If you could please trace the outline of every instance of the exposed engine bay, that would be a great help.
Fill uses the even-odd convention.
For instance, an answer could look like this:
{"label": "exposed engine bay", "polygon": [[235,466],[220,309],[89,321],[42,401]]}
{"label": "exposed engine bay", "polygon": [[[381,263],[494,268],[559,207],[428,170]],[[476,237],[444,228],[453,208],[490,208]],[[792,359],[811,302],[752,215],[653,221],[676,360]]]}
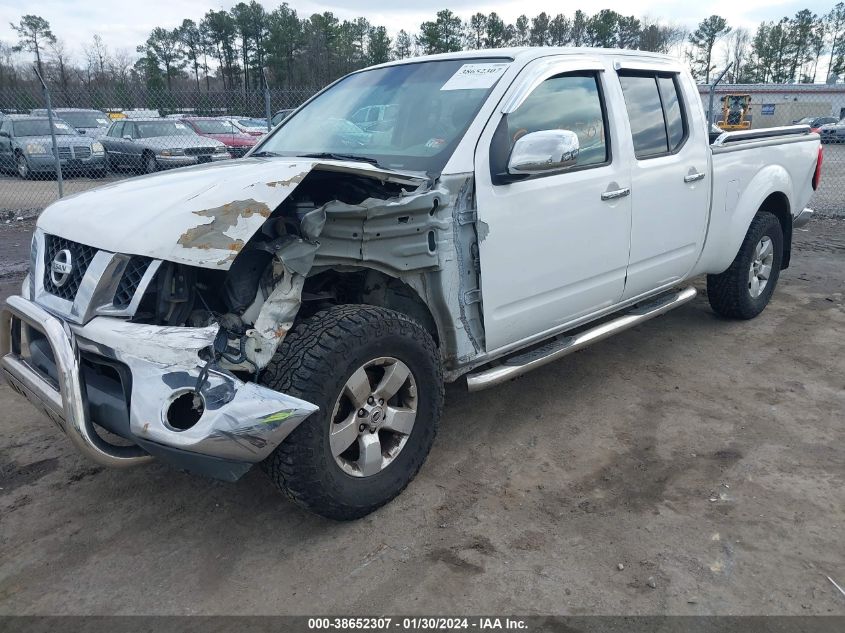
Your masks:
{"label": "exposed engine bay", "polygon": [[[220,325],[213,347],[203,352],[206,369],[213,366],[254,376],[271,360],[279,344],[298,318],[307,317],[332,304],[363,303],[393,307],[418,319],[436,339],[448,330],[437,317],[437,289],[423,277],[426,272],[441,270],[442,258],[456,264],[453,245],[456,229],[452,211],[456,195],[441,184],[422,179],[400,182],[354,173],[315,169],[307,174],[291,193],[266,219],[260,229],[241,247],[227,270],[194,266],[165,260],[141,300],[132,321],[151,325],[201,327]],[[466,260],[475,265],[466,282],[478,287],[477,261],[467,250]],[[467,180],[459,193],[466,198],[471,191]]]}

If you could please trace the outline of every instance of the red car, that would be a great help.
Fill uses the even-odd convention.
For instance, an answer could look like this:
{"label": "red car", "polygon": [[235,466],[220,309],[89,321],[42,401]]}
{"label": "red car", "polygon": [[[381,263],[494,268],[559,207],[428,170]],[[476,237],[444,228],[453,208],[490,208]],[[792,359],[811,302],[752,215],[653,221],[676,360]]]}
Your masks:
{"label": "red car", "polygon": [[215,139],[225,144],[228,148],[230,154],[235,158],[242,156],[259,141],[257,137],[242,133],[228,121],[209,117],[190,117],[181,120],[188,125],[199,135]]}

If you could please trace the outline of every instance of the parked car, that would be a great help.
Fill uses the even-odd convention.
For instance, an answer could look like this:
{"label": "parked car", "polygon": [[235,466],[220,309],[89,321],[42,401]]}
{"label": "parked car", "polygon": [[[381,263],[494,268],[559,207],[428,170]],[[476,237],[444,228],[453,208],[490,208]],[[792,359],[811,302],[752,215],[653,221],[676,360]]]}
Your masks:
{"label": "parked car", "polygon": [[[64,108],[57,108],[53,110],[53,116],[60,118],[75,128],[77,132],[95,138],[99,138],[105,134],[108,129],[111,122],[107,115],[102,111],[90,109]],[[42,117],[47,117],[47,109],[32,110],[32,115]]]}
{"label": "parked car", "polygon": [[812,132],[817,133],[822,126],[828,124],[835,123],[839,120],[835,117],[825,116],[820,117],[806,117],[794,122],[795,124],[808,125],[810,126]]}
{"label": "parked car", "polygon": [[254,136],[263,136],[268,132],[266,119],[247,118],[227,117],[220,117],[228,121],[237,128],[240,132]]}
{"label": "parked car", "polygon": [[398,112],[398,106],[389,104],[388,105],[378,104],[379,105],[366,106],[361,108],[352,115],[350,121],[354,123],[361,129],[366,131],[382,129],[388,129]]}
{"label": "parked car", "polygon": [[133,119],[161,118],[161,115],[157,109],[147,109],[139,108],[137,109],[123,110],[124,118]]}
{"label": "parked car", "polygon": [[214,139],[200,136],[193,131],[189,125],[180,121],[157,118],[149,119],[126,119],[113,122],[107,133],[101,140],[106,150],[108,166],[113,169],[127,167],[139,170],[145,173],[151,173],[163,168],[187,166],[232,158],[226,145]]}
{"label": "parked car", "polygon": [[[353,73],[332,84],[266,137],[242,160],[124,181],[56,201],[40,215],[34,235],[30,279],[0,313],[0,365],[14,387],[60,425],[80,452],[102,465],[125,467],[159,458],[184,469],[233,481],[259,462],[276,485],[298,503],[335,520],[361,517],[399,495],[422,466],[436,436],[445,383],[463,379],[470,390],[488,389],[687,303],[697,295],[690,279],[706,274],[708,302],[720,316],[751,320],[768,305],[782,270],[790,265],[793,229],[810,219],[805,206],[819,183],[822,154],[818,138],[803,126],[721,133],[713,144],[695,80],[674,57],[637,51],[525,48],[463,52],[399,61]],[[387,102],[397,105],[391,129],[365,136],[349,119],[360,108]],[[505,425],[541,394],[529,394],[497,424]],[[131,444],[118,446],[95,434],[101,426]],[[683,341],[661,343],[685,354]]]}
{"label": "parked car", "polygon": [[271,118],[271,125],[275,126],[284,120],[296,110],[292,108],[290,109],[283,109],[276,112]]}
{"label": "parked car", "polygon": [[[56,170],[48,117],[11,115],[0,121],[0,165],[7,169],[14,169],[20,177],[25,179],[40,175],[55,174]],[[73,127],[61,119],[54,118],[53,127],[56,137],[58,154],[63,172],[86,171],[98,177],[105,175],[106,167],[103,144],[91,138],[78,134]]]}
{"label": "parked car", "polygon": [[845,143],[845,117],[843,119],[835,123],[822,125],[819,129],[819,133],[823,144],[833,143],[838,144]]}
{"label": "parked car", "polygon": [[230,122],[216,118],[204,117],[192,117],[182,119],[196,134],[217,140],[226,145],[231,156],[235,158],[241,157],[257,143],[257,137],[243,133]]}

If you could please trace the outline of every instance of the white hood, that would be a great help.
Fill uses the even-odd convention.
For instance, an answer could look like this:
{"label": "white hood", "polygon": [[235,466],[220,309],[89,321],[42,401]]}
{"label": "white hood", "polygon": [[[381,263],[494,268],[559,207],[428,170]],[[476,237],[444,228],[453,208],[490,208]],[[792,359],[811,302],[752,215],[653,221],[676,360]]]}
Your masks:
{"label": "white hood", "polygon": [[386,171],[365,163],[294,158],[248,158],[176,170],[122,181],[61,199],[44,210],[38,221],[38,227],[47,233],[108,251],[144,256],[208,268],[228,269],[236,255],[269,216],[313,169],[349,172],[415,185],[423,181],[418,176]]}

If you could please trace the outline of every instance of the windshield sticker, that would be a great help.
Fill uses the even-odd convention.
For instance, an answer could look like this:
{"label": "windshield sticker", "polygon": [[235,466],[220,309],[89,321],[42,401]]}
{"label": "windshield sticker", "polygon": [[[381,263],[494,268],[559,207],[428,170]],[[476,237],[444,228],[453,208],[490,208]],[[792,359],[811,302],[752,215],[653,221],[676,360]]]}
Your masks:
{"label": "windshield sticker", "polygon": [[55,122],[54,124],[55,128],[63,130],[67,130],[70,128],[67,124],[59,122]]}
{"label": "windshield sticker", "polygon": [[176,122],[175,127],[178,129],[184,130],[188,128],[187,127],[185,124],[177,123]]}
{"label": "windshield sticker", "polygon": [[441,91],[462,90],[487,89],[493,86],[508,66],[508,63],[491,63],[471,64],[464,64],[440,89]]}
{"label": "windshield sticker", "polygon": [[108,123],[108,121],[106,119],[98,118],[95,120],[101,125],[107,125]]}

